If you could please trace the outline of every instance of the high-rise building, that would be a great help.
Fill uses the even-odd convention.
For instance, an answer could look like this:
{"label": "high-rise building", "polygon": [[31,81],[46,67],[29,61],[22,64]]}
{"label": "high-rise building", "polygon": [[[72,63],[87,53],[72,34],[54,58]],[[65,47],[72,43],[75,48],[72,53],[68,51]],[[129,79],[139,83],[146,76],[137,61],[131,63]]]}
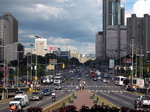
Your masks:
{"label": "high-rise building", "polygon": [[[4,60],[8,62],[14,60],[18,59],[17,58],[17,52],[14,51],[17,51],[18,33],[18,24],[17,20],[13,17],[11,13],[6,13],[1,17],[0,18],[0,62],[3,63],[4,61]],[[6,56],[7,54],[7,58]]]}
{"label": "high-rise building", "polygon": [[123,7],[121,7],[121,18],[120,23],[121,25],[125,25],[125,8]]}
{"label": "high-rise building", "polygon": [[104,59],[104,45],[103,40],[104,42],[103,32],[98,32],[96,35],[96,45],[95,43],[96,47],[95,45],[96,51],[95,49],[96,53],[96,58],[99,59]]}
{"label": "high-rise building", "polygon": [[121,8],[120,0],[103,0],[103,34],[104,52],[104,57],[106,58],[113,59],[117,59],[126,56],[127,43],[126,34],[126,26],[124,26],[124,8]]}
{"label": "high-rise building", "polygon": [[128,48],[128,54],[131,54],[131,46],[133,43],[134,49],[134,54],[138,54],[143,55],[144,53],[144,57],[147,58],[149,55],[150,57],[150,43],[149,45],[150,41],[150,37],[149,39],[150,31],[150,15],[146,14],[144,14],[144,17],[136,17],[136,14],[132,14],[130,18],[127,18],[127,32]]}
{"label": "high-rise building", "polygon": [[39,55],[44,57],[47,52],[47,39],[40,38],[36,38],[38,39],[35,39],[35,54]]}

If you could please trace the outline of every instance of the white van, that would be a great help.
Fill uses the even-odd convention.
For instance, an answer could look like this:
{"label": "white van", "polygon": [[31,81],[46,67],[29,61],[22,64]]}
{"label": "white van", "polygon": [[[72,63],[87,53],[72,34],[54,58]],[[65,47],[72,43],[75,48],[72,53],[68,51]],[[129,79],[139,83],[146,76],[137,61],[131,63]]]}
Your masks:
{"label": "white van", "polygon": [[24,101],[22,101],[22,106],[27,106],[31,103],[29,103],[29,99],[27,94],[19,94],[15,95],[15,98],[20,98]]}
{"label": "white van", "polygon": [[144,79],[138,78],[133,78],[133,84],[134,86],[138,86],[140,88],[144,88]]}

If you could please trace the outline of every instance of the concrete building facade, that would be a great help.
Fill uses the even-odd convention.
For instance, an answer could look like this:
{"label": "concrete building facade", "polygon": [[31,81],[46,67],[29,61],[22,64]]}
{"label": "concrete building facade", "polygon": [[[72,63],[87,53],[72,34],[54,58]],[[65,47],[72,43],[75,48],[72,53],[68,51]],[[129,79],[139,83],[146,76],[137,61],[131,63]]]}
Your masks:
{"label": "concrete building facade", "polygon": [[127,55],[126,50],[127,50],[127,46],[126,31],[126,26],[124,26],[124,8],[121,7],[120,0],[103,0],[103,34],[104,52],[104,58],[114,59],[118,59]]}
{"label": "concrete building facade", "polygon": [[106,56],[109,58],[114,59],[118,59],[127,55],[126,50],[127,52],[127,44],[126,31],[126,27],[124,26],[110,26],[107,28],[106,37],[107,37],[106,40]]}
{"label": "concrete building facade", "polygon": [[13,60],[17,60],[17,52],[14,51],[17,51],[18,43],[17,45],[18,41],[18,24],[17,20],[13,17],[11,13],[6,13],[1,17],[0,18],[0,62],[3,63],[4,63],[4,60],[8,62],[6,63],[8,63]]}
{"label": "concrete building facade", "polygon": [[79,61],[81,57],[80,53],[73,51],[75,52],[71,52],[71,58],[73,58],[73,57],[78,59]]}
{"label": "concrete building facade", "polygon": [[137,54],[144,55],[144,58],[148,58],[146,57],[150,56],[150,37],[149,39],[150,31],[150,15],[146,14],[145,13],[144,17],[136,17],[136,14],[132,14],[130,18],[127,18],[127,30],[128,46],[128,54],[131,54],[131,47],[133,44],[134,48],[134,54]]}
{"label": "concrete building facade", "polygon": [[96,58],[99,59],[104,59],[104,41],[103,32],[98,32],[96,35],[96,42],[95,47],[96,51],[95,49],[96,53]]}
{"label": "concrete building facade", "polygon": [[36,38],[38,39],[35,39],[35,54],[39,55],[44,57],[47,52],[47,39],[40,38]]}

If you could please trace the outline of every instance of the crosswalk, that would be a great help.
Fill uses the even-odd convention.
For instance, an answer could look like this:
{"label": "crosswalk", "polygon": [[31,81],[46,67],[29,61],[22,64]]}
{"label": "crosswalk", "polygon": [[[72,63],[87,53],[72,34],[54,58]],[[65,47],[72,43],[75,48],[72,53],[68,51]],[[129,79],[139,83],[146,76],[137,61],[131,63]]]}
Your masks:
{"label": "crosswalk", "polygon": [[[88,85],[90,86],[86,86],[86,88],[120,88],[117,86],[94,86]],[[52,85],[43,85],[43,87],[47,87],[52,88],[56,86]],[[69,85],[66,87],[76,87],[78,85]]]}
{"label": "crosswalk", "polygon": [[[100,92],[101,93],[123,93],[127,91],[121,90],[94,90],[86,89],[92,92],[96,93]],[[67,90],[66,91],[67,92],[75,92],[77,90],[71,89],[73,90],[69,89]],[[61,92],[59,91],[64,92],[66,92],[64,91],[66,90],[53,90],[53,92]]]}

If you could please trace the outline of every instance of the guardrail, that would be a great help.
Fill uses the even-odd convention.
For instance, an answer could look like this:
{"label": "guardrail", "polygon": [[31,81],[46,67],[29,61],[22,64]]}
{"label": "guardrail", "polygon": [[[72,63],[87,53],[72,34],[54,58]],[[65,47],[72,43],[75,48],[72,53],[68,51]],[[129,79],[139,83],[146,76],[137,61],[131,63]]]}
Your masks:
{"label": "guardrail", "polygon": [[29,88],[27,87],[21,87],[19,88],[0,88],[0,92],[1,100],[6,99],[7,99],[11,96],[14,96],[16,92],[17,91],[21,91],[28,92],[29,90]]}

